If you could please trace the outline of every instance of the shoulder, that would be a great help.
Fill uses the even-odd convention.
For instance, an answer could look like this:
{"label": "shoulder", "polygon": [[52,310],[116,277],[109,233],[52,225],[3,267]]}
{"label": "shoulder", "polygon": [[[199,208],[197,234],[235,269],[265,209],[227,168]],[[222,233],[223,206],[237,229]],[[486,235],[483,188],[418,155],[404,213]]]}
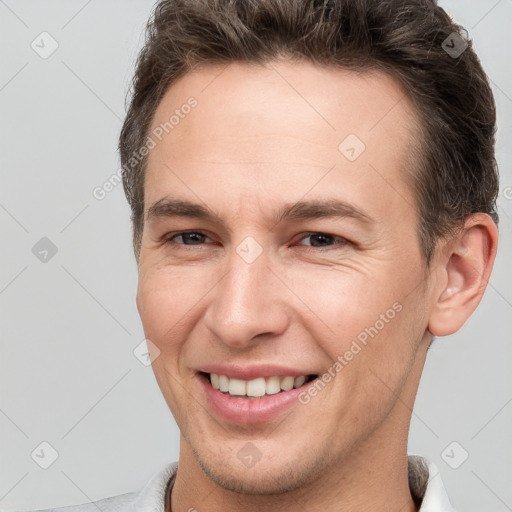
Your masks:
{"label": "shoulder", "polygon": [[[178,463],[174,462],[166,465],[153,475],[147,484],[139,491],[106,498],[97,501],[76,505],[34,510],[25,512],[136,512],[159,512],[164,510],[165,498],[165,494],[168,484],[175,476]],[[1,509],[0,512],[14,512]]]}
{"label": "shoulder", "polygon": [[103,512],[124,512],[127,508],[137,497],[138,493],[130,493],[106,498],[93,502],[86,503],[79,505],[57,507],[57,508],[40,509],[27,512],[98,512],[99,509]]}

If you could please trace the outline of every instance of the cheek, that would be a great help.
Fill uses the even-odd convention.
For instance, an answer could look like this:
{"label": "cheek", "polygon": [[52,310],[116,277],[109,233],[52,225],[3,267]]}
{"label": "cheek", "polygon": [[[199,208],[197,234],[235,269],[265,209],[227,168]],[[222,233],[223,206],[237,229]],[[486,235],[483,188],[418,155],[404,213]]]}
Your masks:
{"label": "cheek", "polygon": [[354,401],[360,405],[356,414],[362,418],[367,410],[371,410],[375,422],[379,421],[392,409],[400,396],[400,409],[407,408],[407,394],[403,395],[404,386],[406,387],[418,354],[418,350],[425,328],[421,313],[416,306],[413,299],[409,298],[400,302],[395,302],[395,308],[390,309],[384,317],[380,318],[364,331],[365,337],[365,345],[359,343],[362,351],[353,359],[353,367],[347,367],[351,393],[355,397],[360,396]]}
{"label": "cheek", "polygon": [[371,335],[367,332],[375,333],[375,327],[378,332],[388,331],[390,326],[399,314],[401,293],[400,284],[388,277],[389,271],[376,267],[372,272],[349,269],[310,269],[308,273],[302,272],[300,279],[294,279],[290,273],[288,277],[293,285],[292,289],[300,301],[301,317],[307,324],[307,329],[313,333],[317,342],[322,343],[324,348],[333,359],[349,348],[351,342],[358,339],[363,342]]}
{"label": "cheek", "polygon": [[[294,291],[306,306],[301,307],[303,325],[331,362],[331,373],[335,374],[334,385],[336,399],[333,407],[341,406],[340,415],[347,407],[352,411],[351,418],[363,417],[365,407],[373,407],[376,412],[382,407],[388,407],[394,396],[388,387],[397,392],[409,372],[420,339],[426,328],[422,305],[424,298],[411,291],[417,284],[419,274],[413,269],[402,265],[402,273],[383,265],[374,267],[372,273],[334,270],[317,270],[309,275],[302,275],[302,280],[294,279]],[[361,404],[359,415],[356,404]]]}
{"label": "cheek", "polygon": [[207,288],[199,285],[196,279],[187,279],[186,274],[170,267],[140,272],[137,296],[137,305],[147,339],[151,339],[161,350],[167,352],[174,349],[179,340],[183,339],[182,334],[187,331],[187,326],[191,325],[200,310],[201,300],[205,295]]}
{"label": "cheek", "polygon": [[200,312],[201,300],[207,288],[200,286],[192,279],[187,279],[183,272],[169,267],[152,268],[140,268],[137,295],[137,305],[144,329],[145,336],[158,347],[159,355],[152,363],[152,367],[156,380],[169,407],[179,425],[184,425],[187,418],[188,396],[185,392],[182,385],[177,385],[177,381],[185,382],[189,375],[182,366],[183,354],[187,348],[185,341],[197,322],[197,317]]}

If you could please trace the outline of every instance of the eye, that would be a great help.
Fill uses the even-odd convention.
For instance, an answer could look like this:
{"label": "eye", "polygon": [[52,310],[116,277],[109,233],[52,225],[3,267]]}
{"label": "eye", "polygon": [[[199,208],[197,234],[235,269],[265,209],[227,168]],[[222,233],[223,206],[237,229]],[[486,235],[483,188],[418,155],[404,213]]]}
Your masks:
{"label": "eye", "polygon": [[[296,244],[317,249],[339,248],[350,244],[351,242],[344,238],[326,233],[318,232],[312,232],[303,235]],[[184,231],[182,232],[174,233],[167,236],[165,240],[167,243],[185,246],[195,246],[204,244],[213,241],[205,234],[198,231]]]}
{"label": "eye", "polygon": [[180,245],[197,245],[205,243],[205,241],[210,239],[206,235],[200,232],[192,231],[186,231],[169,235],[171,236],[166,237],[166,243],[174,243]]}
{"label": "eye", "polygon": [[351,243],[344,238],[335,236],[327,233],[316,232],[314,233],[310,233],[303,235],[299,242],[305,241],[309,239],[309,243],[299,244],[315,248],[330,248],[334,246],[339,246],[343,247]]}

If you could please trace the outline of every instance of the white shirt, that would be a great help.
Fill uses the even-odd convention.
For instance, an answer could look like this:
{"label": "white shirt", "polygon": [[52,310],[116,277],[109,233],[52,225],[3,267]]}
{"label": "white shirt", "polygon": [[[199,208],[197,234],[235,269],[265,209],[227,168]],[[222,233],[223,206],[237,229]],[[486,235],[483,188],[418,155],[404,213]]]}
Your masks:
{"label": "white shirt", "polygon": [[[43,510],[46,512],[165,512],[165,496],[168,483],[175,475],[178,463],[174,462],[168,464],[154,475],[140,492],[124,494],[104,499],[91,503]],[[419,456],[409,456],[409,482],[412,494],[423,498],[419,512],[455,512],[449,501],[438,470],[434,464]]]}

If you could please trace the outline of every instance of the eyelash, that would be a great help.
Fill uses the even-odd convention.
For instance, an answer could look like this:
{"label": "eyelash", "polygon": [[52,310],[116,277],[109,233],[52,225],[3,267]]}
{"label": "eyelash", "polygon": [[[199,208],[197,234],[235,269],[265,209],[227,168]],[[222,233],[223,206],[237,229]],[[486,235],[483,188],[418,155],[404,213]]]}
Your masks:
{"label": "eyelash", "polygon": [[[335,241],[337,240],[341,242],[335,245],[327,246],[318,246],[306,245],[302,247],[308,247],[308,250],[316,250],[314,249],[324,250],[338,248],[341,244],[342,248],[348,245],[353,245],[350,241],[342,237],[337,236],[322,232],[308,232],[303,234],[299,240],[300,241],[304,240],[304,239],[315,235],[319,235],[331,238]],[[202,243],[196,244],[189,244],[179,243],[175,241],[176,238],[184,235],[191,234],[198,234],[207,238],[209,237],[200,231],[183,231],[175,233],[168,235],[165,239],[165,243],[170,244],[174,244],[187,247],[193,247],[198,245],[202,245]]]}

